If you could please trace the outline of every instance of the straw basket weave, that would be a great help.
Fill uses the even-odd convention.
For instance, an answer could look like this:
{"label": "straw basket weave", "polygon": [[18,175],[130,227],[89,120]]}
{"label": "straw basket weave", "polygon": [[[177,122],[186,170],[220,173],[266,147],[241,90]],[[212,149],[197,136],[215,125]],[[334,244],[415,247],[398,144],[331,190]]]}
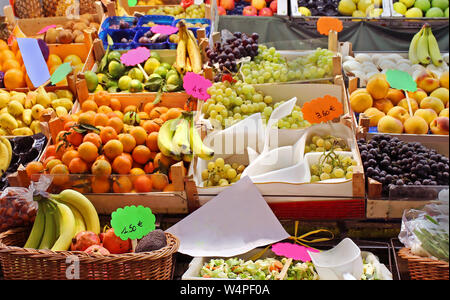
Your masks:
{"label": "straw basket weave", "polygon": [[416,280],[449,280],[449,263],[444,261],[435,260],[428,258],[415,255],[411,253],[410,249],[406,248],[399,249],[399,256],[408,261],[408,266],[411,279]]}
{"label": "straw basket weave", "polygon": [[[0,261],[2,266],[4,278],[11,280],[63,280],[70,279],[93,280],[168,280],[172,279],[174,268],[174,255],[179,247],[179,240],[173,235],[166,233],[167,241],[167,246],[157,251],[138,253],[114,254],[104,256],[87,254],[83,252],[39,250],[21,248],[14,245],[23,246],[28,238],[29,229],[20,228],[6,231],[0,234]],[[75,277],[74,269],[79,269],[79,277]]]}

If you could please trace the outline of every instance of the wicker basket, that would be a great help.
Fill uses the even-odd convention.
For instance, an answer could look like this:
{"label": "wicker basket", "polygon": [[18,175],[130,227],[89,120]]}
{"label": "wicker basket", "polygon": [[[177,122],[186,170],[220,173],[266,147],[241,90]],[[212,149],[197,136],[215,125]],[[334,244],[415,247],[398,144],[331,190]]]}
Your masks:
{"label": "wicker basket", "polygon": [[449,280],[449,263],[442,261],[414,255],[411,252],[409,248],[401,248],[398,253],[400,257],[408,261],[408,265],[410,276],[412,280]]}
{"label": "wicker basket", "polygon": [[[167,241],[167,246],[157,251],[141,253],[112,254],[107,256],[91,255],[81,252],[63,251],[55,252],[48,250],[25,249],[13,245],[24,245],[28,237],[29,229],[19,228],[0,233],[0,260],[3,271],[4,279],[15,280],[65,280],[70,279],[93,280],[172,280],[174,268],[174,255],[179,247],[179,240],[173,235],[166,233]],[[79,277],[73,277],[77,259],[79,263]]]}

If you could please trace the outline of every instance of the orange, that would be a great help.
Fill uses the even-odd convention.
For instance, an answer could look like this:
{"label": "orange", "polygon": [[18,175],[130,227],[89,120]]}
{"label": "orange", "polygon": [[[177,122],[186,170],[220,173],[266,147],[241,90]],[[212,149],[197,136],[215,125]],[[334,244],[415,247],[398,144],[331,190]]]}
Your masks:
{"label": "orange", "polygon": [[102,113],[97,113],[95,117],[94,118],[94,125],[97,126],[107,126],[109,121],[109,117],[106,114]]}
{"label": "orange", "polygon": [[72,128],[68,130],[69,134],[66,137],[67,140],[71,145],[75,146],[79,146],[82,142],[84,137],[81,133],[77,132]]}
{"label": "orange", "polygon": [[135,147],[132,153],[133,160],[138,163],[141,164],[145,164],[149,161],[151,153],[150,149],[143,145],[139,145]]}
{"label": "orange", "polygon": [[72,189],[81,193],[85,194],[90,192],[89,190],[90,182],[89,178],[80,178],[82,179],[73,180],[75,181],[71,182],[71,189]]}
{"label": "orange", "polygon": [[12,60],[7,60],[3,63],[2,68],[3,72],[5,72],[11,69],[21,69],[21,67],[20,63],[16,60],[10,59]]}
{"label": "orange", "polygon": [[160,126],[153,120],[146,120],[145,122],[144,120],[142,127],[149,133],[154,132],[158,132],[160,130]]}
{"label": "orange", "polygon": [[114,112],[122,121],[124,116],[124,115],[121,111],[117,110],[115,110]]}
{"label": "orange", "polygon": [[168,177],[163,174],[157,173],[151,175],[151,179],[153,186],[156,190],[162,191],[169,183],[167,178]]}
{"label": "orange", "polygon": [[48,161],[44,162],[45,167],[47,172],[50,172],[54,166],[59,165],[57,164],[62,164],[62,161],[53,157],[49,157],[52,158]]}
{"label": "orange", "polygon": [[113,117],[109,119],[106,126],[109,126],[115,129],[116,133],[119,134],[121,133],[124,126],[122,119],[121,119],[118,117]]}
{"label": "orange", "polygon": [[81,105],[81,109],[83,112],[92,111],[97,112],[98,108],[98,106],[95,101],[91,100],[85,100]]}
{"label": "orange", "polygon": [[[26,172],[29,178],[31,179],[32,175],[44,173],[44,165],[40,162],[35,161],[27,164],[26,168]],[[33,179],[37,180],[39,178],[33,178]]]}
{"label": "orange", "polygon": [[94,121],[96,113],[93,111],[89,111],[81,113],[78,119],[78,123],[82,124],[86,124],[94,126]]}
{"label": "orange", "polygon": [[83,139],[83,142],[89,142],[93,143],[98,149],[102,144],[102,141],[100,137],[97,133],[91,132],[85,135]]}
{"label": "orange", "polygon": [[100,108],[100,106],[105,106],[109,107],[111,98],[111,95],[106,91],[100,91],[94,94],[94,100]]}
{"label": "orange", "polygon": [[67,151],[71,149],[73,149],[67,145],[64,141],[59,141],[58,143],[57,141],[56,148],[55,157],[60,158],[62,158],[62,155]]}
{"label": "orange", "polygon": [[19,50],[16,54],[16,59],[22,67],[23,64],[24,65],[23,59],[20,51]]}
{"label": "orange", "polygon": [[55,157],[56,155],[56,145],[49,145],[47,148],[46,153],[45,151],[45,155],[48,159],[48,157]]}
{"label": "orange", "polygon": [[120,134],[118,138],[119,138],[119,140],[123,145],[123,150],[124,152],[131,153],[135,147],[136,145],[136,141],[134,137],[130,134]]}
{"label": "orange", "polygon": [[54,54],[50,54],[47,61],[47,65],[50,71],[54,66],[58,66],[62,64],[62,60],[61,59],[58,55]]}
{"label": "orange", "polygon": [[105,144],[109,141],[115,139],[117,139],[118,135],[114,128],[109,126],[105,126],[107,127],[102,128],[100,132],[100,137],[102,141],[103,144]]}
{"label": "orange", "polygon": [[101,159],[95,161],[91,168],[91,172],[93,175],[100,176],[108,177],[112,173],[112,169],[111,165],[108,161]]}
{"label": "orange", "polygon": [[113,189],[114,193],[130,193],[133,187],[133,186],[132,182],[128,176],[121,176],[115,179],[114,180],[113,185]]}
{"label": "orange", "polygon": [[147,163],[144,168],[145,173],[149,174],[153,173],[155,168],[154,167],[153,161],[152,163],[151,161]]}
{"label": "orange", "polygon": [[136,142],[137,145],[141,145],[145,144],[147,137],[147,133],[145,129],[141,127],[133,127],[130,132],[131,135],[135,138]]}
{"label": "orange", "polygon": [[0,52],[4,50],[8,50],[9,48],[8,44],[3,40],[0,40]]}
{"label": "orange", "polygon": [[169,184],[164,188],[163,192],[171,192],[175,191],[175,187],[174,184]]}
{"label": "orange", "polygon": [[168,111],[168,109],[164,107],[156,107],[152,109],[149,115],[150,118],[153,119],[160,118],[160,116]]}
{"label": "orange", "polygon": [[171,108],[167,111],[166,116],[167,114],[167,120],[174,119],[175,119],[181,116],[182,112],[182,109],[178,108]]}
{"label": "orange", "polygon": [[113,112],[113,110],[108,106],[102,105],[101,107],[100,105],[97,111],[99,113],[103,113],[107,114],[111,112]]}
{"label": "orange", "polygon": [[168,114],[166,113],[162,114],[161,114],[159,118],[160,119],[165,122],[166,121],[168,120]]}
{"label": "orange", "polygon": [[69,121],[64,124],[64,129],[65,131],[69,131],[70,130],[72,126],[76,125],[77,123],[73,121]]}
{"label": "orange", "polygon": [[16,56],[14,52],[8,49],[4,49],[6,50],[2,50],[0,54],[0,60],[2,64],[8,60],[15,60],[16,58]]}
{"label": "orange", "polygon": [[131,165],[133,165],[133,159],[131,154],[129,153],[122,153],[122,156],[128,159]]}
{"label": "orange", "polygon": [[10,69],[5,73],[4,78],[4,85],[6,89],[14,89],[26,87],[26,83],[24,77],[24,73],[19,69]]}
{"label": "orange", "polygon": [[137,193],[144,193],[151,192],[152,190],[152,181],[149,176],[145,175],[141,175],[134,179],[134,187]]}
{"label": "orange", "polygon": [[77,158],[72,159],[69,165],[69,169],[70,173],[75,174],[80,174],[87,173],[89,169],[87,163],[80,158],[79,157],[75,157]]}
{"label": "orange", "polygon": [[130,170],[131,172],[132,164],[129,158],[123,154],[118,156],[114,159],[114,160],[112,164],[112,168],[114,172],[114,173],[121,174],[129,174]]}
{"label": "orange", "polygon": [[98,156],[98,149],[93,143],[89,142],[84,142],[78,147],[79,157],[82,158],[86,163],[94,162],[95,160]]}
{"label": "orange", "polygon": [[128,107],[127,105],[123,111],[124,114],[126,114],[126,113],[131,111],[132,112],[137,112],[137,107],[134,105],[128,105]]}
{"label": "orange", "polygon": [[160,127],[166,122],[164,121],[160,118],[156,118],[152,120],[154,121],[152,122],[154,122]]}
{"label": "orange", "polygon": [[115,98],[111,98],[110,102],[110,106],[113,111],[121,111],[121,103],[119,99]]}
{"label": "orange", "polygon": [[54,166],[49,174],[54,175],[53,178],[52,183],[59,186],[66,184],[68,181],[69,183],[69,170],[67,166],[63,164],[59,164],[55,166]]}
{"label": "orange", "polygon": [[92,192],[95,193],[106,193],[110,192],[110,184],[109,179],[105,178],[101,178],[93,177],[92,182]]}
{"label": "orange", "polygon": [[155,157],[153,162],[154,166],[156,169],[160,169],[161,167],[165,168],[169,168],[171,166],[172,162],[172,161],[169,157],[165,156],[161,153],[157,153]]}
{"label": "orange", "polygon": [[112,160],[116,157],[123,153],[123,147],[122,143],[118,140],[114,139],[115,140],[109,140],[103,147],[103,152],[105,156]]}
{"label": "orange", "polygon": [[79,157],[78,151],[74,150],[69,150],[65,152],[62,157],[61,160],[66,166],[69,166],[71,161],[75,158]]}
{"label": "orange", "polygon": [[154,107],[154,104],[152,102],[148,102],[150,103],[145,104],[144,108],[144,112],[148,113],[147,114],[147,115],[151,115],[150,114]]}
{"label": "orange", "polygon": [[151,151],[155,152],[159,151],[158,142],[158,132],[151,132],[147,137],[146,141],[146,145],[150,150]]}
{"label": "orange", "polygon": [[143,112],[138,112],[138,115],[141,120],[142,121],[149,120],[149,115],[147,113]]}
{"label": "orange", "polygon": [[135,178],[140,175],[144,175],[145,173],[145,171],[141,168],[134,168],[130,170],[130,175],[134,175],[130,177],[132,182],[134,183]]}

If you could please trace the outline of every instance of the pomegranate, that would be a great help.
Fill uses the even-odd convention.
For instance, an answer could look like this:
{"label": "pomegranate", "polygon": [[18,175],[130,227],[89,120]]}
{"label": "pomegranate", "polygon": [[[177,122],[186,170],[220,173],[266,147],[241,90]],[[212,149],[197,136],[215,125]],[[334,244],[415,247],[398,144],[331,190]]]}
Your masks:
{"label": "pomegranate", "polygon": [[131,252],[130,251],[132,247],[131,242],[129,239],[124,241],[114,233],[114,229],[110,227],[105,233],[103,237],[103,247],[107,249],[110,253],[115,254],[119,254]]}
{"label": "pomegranate", "polygon": [[90,254],[107,255],[111,254],[110,253],[108,250],[100,245],[93,245],[89,247],[83,252]]}
{"label": "pomegranate", "polygon": [[99,236],[93,232],[87,231],[83,231],[79,233],[72,239],[72,243],[70,249],[72,251],[84,251],[88,248],[93,245],[100,245],[101,242]]}

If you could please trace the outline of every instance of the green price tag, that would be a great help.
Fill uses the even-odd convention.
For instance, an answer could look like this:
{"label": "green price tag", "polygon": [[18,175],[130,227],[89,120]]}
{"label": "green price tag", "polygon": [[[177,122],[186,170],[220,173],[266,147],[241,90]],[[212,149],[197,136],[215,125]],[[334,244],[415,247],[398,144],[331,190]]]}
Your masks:
{"label": "green price tag", "polygon": [[128,0],[128,6],[131,7],[136,6],[137,2],[137,0]]}
{"label": "green price tag", "polygon": [[55,70],[50,79],[52,84],[55,84],[63,80],[72,70],[70,63],[65,63],[63,64],[62,64]]}
{"label": "green price tag", "polygon": [[410,74],[407,73],[399,70],[387,70],[386,75],[387,80],[391,87],[395,89],[402,90],[410,92],[415,92],[417,89],[417,85]]}
{"label": "green price tag", "polygon": [[155,229],[155,216],[148,207],[144,207],[141,205],[137,207],[135,206],[127,206],[123,208],[119,208],[112,213],[111,225],[114,230],[114,233],[123,240],[131,239],[133,240],[140,239]]}

